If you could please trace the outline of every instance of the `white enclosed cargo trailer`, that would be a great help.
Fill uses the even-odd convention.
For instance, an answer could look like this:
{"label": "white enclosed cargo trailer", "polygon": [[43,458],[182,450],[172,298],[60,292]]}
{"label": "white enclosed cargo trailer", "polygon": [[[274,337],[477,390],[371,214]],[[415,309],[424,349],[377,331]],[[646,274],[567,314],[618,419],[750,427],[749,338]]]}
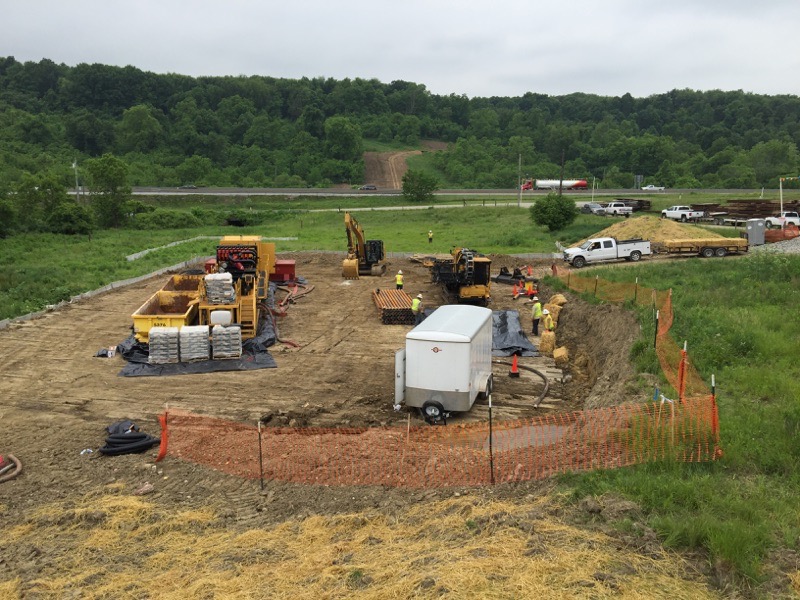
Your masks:
{"label": "white enclosed cargo trailer", "polygon": [[468,305],[446,305],[439,308],[406,335],[406,347],[396,352],[395,360],[395,404],[419,408],[427,422],[436,422],[446,418],[449,412],[464,412],[470,410],[478,396],[491,394],[492,383],[492,311],[487,308]]}

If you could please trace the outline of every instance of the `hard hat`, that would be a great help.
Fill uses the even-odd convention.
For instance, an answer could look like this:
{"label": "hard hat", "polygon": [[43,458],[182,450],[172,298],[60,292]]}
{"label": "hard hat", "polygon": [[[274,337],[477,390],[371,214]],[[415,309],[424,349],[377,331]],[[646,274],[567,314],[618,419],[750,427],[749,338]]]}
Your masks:
{"label": "hard hat", "polygon": [[532,300],[534,301],[538,301],[539,300],[538,296],[534,296]]}
{"label": "hard hat", "polygon": [[542,312],[543,315],[547,315],[551,313],[550,312],[548,309],[544,309]]}
{"label": "hard hat", "polygon": [[422,297],[423,297],[421,293],[420,292],[417,296],[417,298],[422,299]]}
{"label": "hard hat", "polygon": [[402,275],[402,270],[398,270],[398,274]]}

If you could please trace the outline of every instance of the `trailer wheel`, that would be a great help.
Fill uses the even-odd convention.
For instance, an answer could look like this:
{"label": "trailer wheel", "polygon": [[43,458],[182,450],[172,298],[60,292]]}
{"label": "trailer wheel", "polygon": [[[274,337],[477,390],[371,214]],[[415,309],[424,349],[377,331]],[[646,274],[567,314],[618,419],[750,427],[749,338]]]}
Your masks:
{"label": "trailer wheel", "polygon": [[716,249],[715,253],[717,257],[722,257],[726,256],[728,252],[726,248],[721,247]]}
{"label": "trailer wheel", "polygon": [[443,405],[437,401],[426,401],[423,405],[421,409],[424,418],[428,423],[433,424],[443,419],[445,415]]}
{"label": "trailer wheel", "polygon": [[641,252],[637,251],[632,251],[629,257],[631,262],[638,262],[641,258]]}
{"label": "trailer wheel", "polygon": [[706,247],[701,250],[701,255],[706,258],[710,258],[714,256],[714,250],[715,249]]}
{"label": "trailer wheel", "polygon": [[572,265],[576,268],[581,268],[586,265],[586,261],[584,257],[579,256],[574,259]]}

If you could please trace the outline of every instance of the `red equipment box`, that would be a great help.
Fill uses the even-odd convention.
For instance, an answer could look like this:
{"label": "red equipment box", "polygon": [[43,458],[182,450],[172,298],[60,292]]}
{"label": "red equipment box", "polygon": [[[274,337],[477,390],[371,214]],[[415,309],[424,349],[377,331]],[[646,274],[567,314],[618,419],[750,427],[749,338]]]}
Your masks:
{"label": "red equipment box", "polygon": [[276,281],[283,282],[295,280],[295,270],[296,260],[276,260],[275,265],[275,273],[269,275],[269,281]]}

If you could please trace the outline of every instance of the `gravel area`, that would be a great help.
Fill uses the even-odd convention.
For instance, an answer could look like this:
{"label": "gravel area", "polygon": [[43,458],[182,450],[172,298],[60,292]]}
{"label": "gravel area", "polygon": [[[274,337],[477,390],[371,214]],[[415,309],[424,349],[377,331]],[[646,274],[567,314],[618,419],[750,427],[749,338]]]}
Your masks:
{"label": "gravel area", "polygon": [[800,254],[800,236],[792,239],[764,245],[751,248],[751,252],[769,252],[789,254]]}

